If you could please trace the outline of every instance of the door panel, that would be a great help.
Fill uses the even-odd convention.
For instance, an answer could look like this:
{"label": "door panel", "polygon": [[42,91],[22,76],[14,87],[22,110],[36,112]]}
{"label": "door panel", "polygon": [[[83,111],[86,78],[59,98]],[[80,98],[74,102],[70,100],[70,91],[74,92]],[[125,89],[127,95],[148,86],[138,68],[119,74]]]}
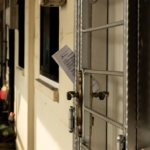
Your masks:
{"label": "door panel", "polygon": [[124,53],[123,44],[123,26],[119,26],[119,27],[112,28],[108,30],[108,70],[117,71],[123,71],[123,51]]}
{"label": "door panel", "polygon": [[[136,68],[132,70],[132,65],[137,63],[137,49],[136,45],[137,39],[136,35],[130,36],[132,32],[136,32],[136,28],[131,28],[132,24],[136,25],[137,14],[135,10],[137,10],[137,5],[136,1],[129,2],[128,0],[121,1],[119,0],[77,0],[75,3],[75,18],[76,24],[75,41],[76,63],[76,80],[75,89],[78,95],[79,88],[78,76],[78,72],[81,72],[82,76],[82,83],[81,81],[82,89],[82,133],[79,137],[75,136],[74,141],[76,147],[73,148],[76,150],[119,150],[136,149],[136,104],[136,95],[135,97],[136,89],[135,85],[137,81]],[[77,97],[74,104],[75,108],[75,115],[77,126],[78,124],[78,106],[81,100]],[[95,92],[93,88],[93,81],[97,82],[98,88]],[[78,135],[77,127],[75,127],[74,135]],[[134,6],[132,10],[130,6]],[[132,13],[133,17],[130,17]]]}
{"label": "door panel", "polygon": [[[95,150],[99,150],[100,148],[105,150],[106,148],[106,137],[107,139],[106,134],[106,122],[102,120],[95,116],[93,116],[94,118],[94,123],[92,127],[91,143],[91,149]],[[100,127],[102,128],[99,128]],[[98,129],[100,130],[97,130]]]}
{"label": "door panel", "polygon": [[107,149],[110,150],[118,150],[118,147],[117,149],[118,144],[116,140],[118,140],[115,138],[119,135],[123,135],[123,131],[115,127],[110,124],[108,124],[108,140]]}

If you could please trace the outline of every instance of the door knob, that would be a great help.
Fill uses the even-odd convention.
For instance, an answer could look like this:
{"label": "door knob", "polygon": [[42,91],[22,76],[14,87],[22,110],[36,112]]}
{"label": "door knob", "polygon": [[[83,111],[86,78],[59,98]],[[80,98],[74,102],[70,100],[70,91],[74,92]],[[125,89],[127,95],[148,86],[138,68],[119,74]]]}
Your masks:
{"label": "door knob", "polygon": [[99,97],[100,100],[105,100],[103,99],[109,96],[109,92],[105,91],[101,91],[103,92],[96,93],[92,93],[92,96],[96,98]]}
{"label": "door knob", "polygon": [[67,94],[67,100],[70,100],[75,97],[78,98],[79,98],[79,96],[78,92],[70,91],[68,91]]}

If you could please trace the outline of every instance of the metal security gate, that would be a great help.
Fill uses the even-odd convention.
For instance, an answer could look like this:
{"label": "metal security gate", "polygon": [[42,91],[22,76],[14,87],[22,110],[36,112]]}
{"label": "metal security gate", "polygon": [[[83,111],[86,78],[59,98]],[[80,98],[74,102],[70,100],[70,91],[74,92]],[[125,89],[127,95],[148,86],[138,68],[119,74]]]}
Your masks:
{"label": "metal security gate", "polygon": [[[71,116],[75,116],[75,122],[70,125],[70,132],[74,131],[74,150],[136,150],[136,137],[137,103],[137,10],[138,2],[134,0],[130,1],[126,0],[75,0],[75,28],[76,30],[75,35],[76,69],[76,77],[75,92],[71,91],[67,93],[67,98],[70,99],[75,97],[74,102],[74,107],[71,107],[70,112],[70,120],[73,120]],[[75,129],[73,129],[73,124],[75,124]]]}

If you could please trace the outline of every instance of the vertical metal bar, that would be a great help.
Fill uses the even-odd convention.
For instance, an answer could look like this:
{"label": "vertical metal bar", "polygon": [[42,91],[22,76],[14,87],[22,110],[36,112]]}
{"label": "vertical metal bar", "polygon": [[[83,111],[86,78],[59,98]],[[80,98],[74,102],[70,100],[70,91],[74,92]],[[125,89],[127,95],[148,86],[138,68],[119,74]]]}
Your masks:
{"label": "vertical metal bar", "polygon": [[128,128],[128,102],[127,100],[128,96],[128,90],[127,86],[128,88],[127,82],[128,84],[127,77],[128,75],[126,71],[128,67],[127,61],[128,55],[128,0],[124,0],[124,33],[123,31],[124,36],[124,40],[123,59],[124,59],[123,62],[123,69],[124,75],[123,90],[123,107],[124,105],[123,109],[125,110],[123,110],[124,120],[123,118],[124,122],[124,130],[123,132],[126,137],[126,145],[128,142],[128,136],[127,132]]}
{"label": "vertical metal bar", "polygon": [[[75,59],[75,87],[74,85],[75,89],[74,89],[77,93],[77,86],[78,82],[77,84],[78,81],[77,76],[79,69],[80,64],[79,59],[80,55],[79,54],[80,44],[79,46],[80,38],[80,18],[79,20],[80,14],[80,0],[75,0],[74,3],[74,29],[75,27],[74,36],[74,40],[75,38],[74,43]],[[76,100],[74,100],[73,103],[75,110],[74,116],[75,118],[75,123],[74,121],[75,127],[73,137],[73,150],[80,150],[80,140],[77,134],[77,113]]]}
{"label": "vertical metal bar", "polygon": [[[91,13],[92,5],[86,0],[81,0],[81,12],[80,17],[81,15],[80,33],[80,69],[86,68],[90,69],[91,67],[91,47],[91,33],[85,33],[84,36],[82,32],[81,32],[83,28],[87,28],[91,27],[91,17],[92,11]],[[83,138],[82,136],[83,141],[82,142],[86,143],[86,147],[87,145],[90,149],[91,143],[91,114],[86,115],[86,117],[85,117],[85,113],[83,109]],[[91,95],[90,97],[91,90],[91,86],[90,88],[91,83],[91,79],[90,75],[86,75],[86,77],[83,73],[84,76],[83,77],[82,88],[83,86],[83,105],[88,105],[91,109]],[[85,84],[89,86],[86,86],[86,93],[85,90]],[[86,118],[86,122],[85,123],[85,118]],[[86,129],[86,133],[85,131]]]}
{"label": "vertical metal bar", "polygon": [[83,22],[83,13],[82,15],[83,11],[83,7],[82,3],[83,5],[83,0],[80,0],[80,5],[79,3],[80,7],[80,14],[79,12],[80,17],[79,15],[80,19],[79,32],[80,32],[79,35],[80,35],[79,40],[80,38],[80,42],[79,46],[80,44],[80,49],[79,54],[80,52],[80,59],[79,57],[80,61],[79,59],[80,63],[79,70],[82,70],[82,62],[83,64],[82,59],[83,58],[82,55],[83,55],[82,52],[83,51],[82,48],[83,48],[82,43],[83,45],[82,39],[83,41],[82,37],[82,33],[81,30],[82,32]]}
{"label": "vertical metal bar", "polygon": [[[124,45],[125,49],[124,50],[125,54],[124,61],[124,78],[125,76],[124,83],[124,103],[126,104],[125,111],[126,112],[124,116],[125,118],[125,122],[124,133],[126,136],[126,150],[131,149],[136,149],[136,119],[137,95],[137,0],[131,0],[133,1],[127,0],[125,0],[124,3],[124,28]],[[135,66],[134,68],[131,66]]]}
{"label": "vertical metal bar", "polygon": [[81,43],[80,39],[81,41],[80,36],[81,29],[80,31],[81,17],[81,7],[80,3],[81,5],[81,0],[77,0],[77,54],[78,52],[77,63],[78,65],[77,66],[78,72],[80,69],[80,62],[81,64],[80,59],[80,41]]}
{"label": "vertical metal bar", "polygon": [[[78,15],[79,23],[79,29],[78,27],[79,35],[79,71],[81,71],[82,65],[82,31],[81,33],[82,27],[82,6],[83,8],[82,4],[82,0],[80,0],[79,5],[80,9],[79,10],[79,15],[78,13],[79,17]],[[81,145],[82,141],[80,137],[79,139],[79,149],[82,150]],[[84,126],[82,125],[82,136],[84,131]],[[83,81],[82,81],[81,85],[82,83],[82,88],[84,86],[83,83]],[[85,124],[83,122],[83,117],[82,119],[82,124]],[[84,92],[83,89],[82,90],[81,88],[82,92]],[[84,114],[83,110],[82,113],[83,114]],[[83,80],[83,76],[82,79]],[[83,100],[84,102],[84,99]]]}
{"label": "vertical metal bar", "polygon": [[[106,61],[106,71],[110,70],[109,69],[109,63],[108,60],[109,62],[108,54],[109,46],[108,48],[109,39],[108,35],[109,37],[109,30],[107,27],[106,34],[106,58],[107,56]],[[106,121],[106,150],[108,149],[108,124]],[[107,0],[107,25],[109,22],[109,0]],[[106,115],[108,118],[108,98],[106,98]],[[108,74],[106,77],[106,91],[108,91]]]}

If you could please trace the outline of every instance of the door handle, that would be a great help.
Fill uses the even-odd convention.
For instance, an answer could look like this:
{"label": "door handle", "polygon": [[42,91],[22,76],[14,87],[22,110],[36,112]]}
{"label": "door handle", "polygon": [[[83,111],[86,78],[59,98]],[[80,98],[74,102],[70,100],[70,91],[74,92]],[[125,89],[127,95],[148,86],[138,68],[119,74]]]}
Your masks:
{"label": "door handle", "polygon": [[77,92],[72,91],[68,91],[66,97],[67,95],[67,100],[71,100],[72,98],[76,98],[76,107],[75,111],[77,122],[76,120],[77,132],[79,137],[82,137],[82,103],[83,99],[82,90],[82,72],[80,71],[78,72],[77,85]]}
{"label": "door handle", "polygon": [[67,94],[67,100],[72,100],[70,99],[77,97],[75,98],[79,98],[79,93],[77,92],[72,91],[68,91]]}
{"label": "door handle", "polygon": [[103,92],[96,93],[92,93],[92,97],[96,97],[95,98],[99,97],[100,100],[104,100],[105,98],[109,96],[109,92],[105,91],[101,91]]}

